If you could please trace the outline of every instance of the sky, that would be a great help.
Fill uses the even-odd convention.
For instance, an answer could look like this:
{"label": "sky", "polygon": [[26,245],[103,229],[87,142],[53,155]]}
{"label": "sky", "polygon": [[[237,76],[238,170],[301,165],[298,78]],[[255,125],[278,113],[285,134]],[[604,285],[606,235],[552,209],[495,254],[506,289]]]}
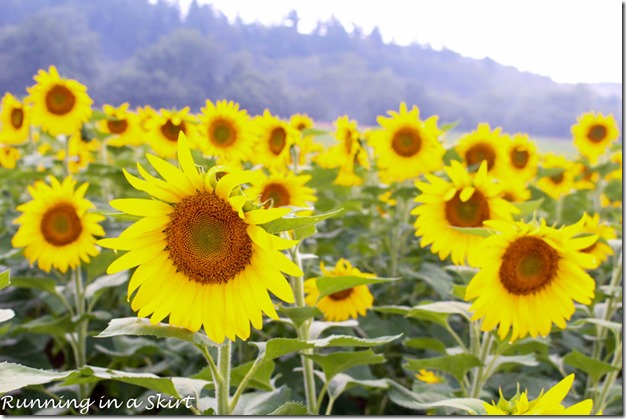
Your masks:
{"label": "sky", "polygon": [[[577,83],[622,82],[623,31],[622,20],[622,0],[376,0],[197,0],[201,3],[211,4],[232,21],[238,16],[246,23],[257,22],[268,25],[280,25],[290,10],[296,10],[300,18],[299,31],[305,33],[310,32],[318,21],[325,21],[334,15],[350,33],[356,23],[368,35],[374,27],[378,26],[385,42],[393,42],[404,45],[414,42],[428,44],[435,49],[447,48],[468,57],[479,58],[488,57],[502,64],[516,67],[520,70],[547,76],[560,83]],[[178,2],[183,10],[191,0],[173,0]]]}

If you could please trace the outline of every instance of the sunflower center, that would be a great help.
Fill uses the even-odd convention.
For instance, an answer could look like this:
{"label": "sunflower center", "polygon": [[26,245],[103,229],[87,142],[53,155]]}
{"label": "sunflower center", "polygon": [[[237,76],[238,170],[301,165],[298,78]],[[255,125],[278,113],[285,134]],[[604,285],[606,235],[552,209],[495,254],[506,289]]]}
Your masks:
{"label": "sunflower center", "polygon": [[229,203],[223,200],[212,193],[202,193],[186,197],[178,203],[170,216],[170,220],[165,230],[169,256],[177,270],[182,272],[190,279],[202,284],[210,284],[227,283],[248,266],[252,256],[252,243],[246,229],[247,225],[232,208]]}
{"label": "sunflower center", "polygon": [[595,143],[598,143],[605,139],[605,138],[607,134],[607,130],[605,126],[603,125],[596,124],[589,128],[588,135],[587,134],[588,139]]}
{"label": "sunflower center", "polygon": [[454,197],[445,203],[445,216],[450,225],[458,227],[482,227],[484,221],[489,219],[490,214],[489,205],[482,193],[476,190],[470,199],[463,203],[460,198],[461,191],[457,191]]}
{"label": "sunflower center", "polygon": [[74,207],[67,203],[60,203],[44,212],[40,225],[41,232],[45,240],[52,245],[59,247],[67,245],[77,240],[81,234],[83,229],[81,221]]}
{"label": "sunflower center", "polygon": [[232,127],[232,126],[229,122],[222,119],[218,119],[213,122],[212,123],[209,130],[209,137],[216,146],[223,147],[227,147],[233,144],[236,140],[236,131]]}
{"label": "sunflower center", "polygon": [[549,284],[553,280],[556,275],[558,264],[558,255],[556,251],[544,241],[538,238],[529,236],[519,238],[510,244],[502,257],[502,264],[499,271],[500,280],[502,284],[510,293],[518,295],[526,295],[537,292]]}
{"label": "sunflower center", "polygon": [[128,124],[126,120],[124,119],[114,119],[112,120],[108,120],[107,122],[107,126],[110,132],[114,134],[120,134],[126,131]]}
{"label": "sunflower center", "polygon": [[406,157],[410,157],[418,153],[422,146],[422,140],[419,132],[417,129],[409,127],[403,127],[394,133],[392,140],[392,147],[397,154]]}
{"label": "sunflower center", "polygon": [[20,108],[13,108],[11,111],[10,118],[11,124],[15,129],[19,129],[22,127],[24,118],[24,113],[22,109]]}
{"label": "sunflower center", "polygon": [[265,202],[265,207],[268,208],[271,206],[275,207],[279,207],[286,206],[290,204],[290,194],[288,190],[283,185],[275,183],[271,183],[265,186],[261,194],[261,202]]}
{"label": "sunflower center", "polygon": [[483,161],[487,160],[487,169],[490,170],[492,169],[495,163],[496,156],[495,151],[490,145],[483,143],[479,143],[474,145],[467,150],[465,154],[465,158],[468,165],[480,165]]}
{"label": "sunflower center", "polygon": [[180,124],[174,124],[169,118],[166,123],[161,126],[160,130],[164,137],[169,140],[175,142],[178,140],[179,132],[181,131],[186,132],[185,123],[181,121]]}
{"label": "sunflower center", "polygon": [[73,93],[66,87],[62,85],[56,85],[47,92],[45,100],[48,111],[53,114],[58,115],[63,115],[69,113],[73,109],[76,102],[76,99]]}
{"label": "sunflower center", "polygon": [[557,185],[563,182],[564,178],[564,173],[562,172],[557,174],[556,174],[549,177],[554,184]]}
{"label": "sunflower center", "polygon": [[344,290],[333,293],[327,296],[333,300],[338,301],[343,300],[347,298],[352,294],[353,290],[353,288],[349,288]]}
{"label": "sunflower center", "polygon": [[523,169],[527,166],[530,156],[529,152],[527,150],[516,148],[514,148],[511,153],[510,158],[511,156],[511,162],[513,166],[519,169]]}
{"label": "sunflower center", "polygon": [[272,130],[269,140],[269,145],[270,149],[275,155],[279,155],[283,150],[286,144],[286,139],[287,135],[285,129],[282,127],[277,127]]}
{"label": "sunflower center", "polygon": [[352,149],[352,134],[351,136],[350,132],[347,132],[345,136],[344,141],[345,150],[347,155],[351,155]]}

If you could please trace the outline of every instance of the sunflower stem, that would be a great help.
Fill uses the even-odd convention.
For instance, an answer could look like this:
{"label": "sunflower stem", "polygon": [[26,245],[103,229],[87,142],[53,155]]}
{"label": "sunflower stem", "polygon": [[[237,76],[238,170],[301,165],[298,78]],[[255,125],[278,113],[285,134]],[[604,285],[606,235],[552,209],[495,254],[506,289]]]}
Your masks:
{"label": "sunflower stem", "polygon": [[[482,387],[484,383],[488,377],[483,377],[484,366],[486,362],[488,356],[492,345],[492,337],[491,333],[483,332],[482,337],[482,341],[480,345],[479,354],[478,354],[482,365],[474,369],[471,385],[469,397],[475,398],[479,398]],[[487,370],[486,372],[488,373],[491,371]]]}
{"label": "sunflower stem", "polygon": [[[87,320],[85,317],[86,309],[83,283],[80,266],[72,270],[72,276],[74,280],[75,290],[74,294],[75,300],[75,311],[77,320],[76,329],[75,361],[77,369],[86,365],[86,349],[87,327]],[[80,398],[83,399],[86,395],[87,387],[84,383],[79,386],[80,392]]]}
{"label": "sunflower stem", "polygon": [[[312,348],[302,349],[301,360],[303,372],[304,385],[307,409],[308,414],[313,415],[317,414],[315,381],[313,369],[314,371],[313,361],[305,355],[313,354]],[[292,282],[294,290],[294,299],[297,307],[305,307],[304,279],[301,275],[297,277],[292,277]],[[309,340],[309,336],[312,319],[308,319],[300,324],[297,328],[298,337],[303,340]],[[299,244],[290,250],[291,257],[294,263],[302,270],[302,263],[299,252]]]}
{"label": "sunflower stem", "polygon": [[258,370],[262,363],[255,359],[255,361],[250,369],[243,378],[230,402],[230,412],[234,411],[240,397],[245,389],[246,389],[249,382],[255,374],[257,370]]}
{"label": "sunflower stem", "polygon": [[595,410],[591,413],[596,415],[605,409],[606,398],[610,389],[613,385],[618,375],[621,371],[622,363],[621,353],[622,353],[622,345],[621,338],[616,347],[614,353],[614,357],[613,361],[611,365],[618,369],[615,371],[613,371],[607,375],[605,380],[600,394],[598,398],[593,403],[593,410]]}
{"label": "sunflower stem", "polygon": [[556,201],[555,212],[555,217],[557,225],[562,223],[563,203],[564,199],[561,195]]}
{"label": "sunflower stem", "polygon": [[217,415],[231,415],[229,400],[231,357],[231,342],[228,338],[226,341],[218,347],[218,363],[217,368],[219,373],[218,377],[214,377],[217,405]]}

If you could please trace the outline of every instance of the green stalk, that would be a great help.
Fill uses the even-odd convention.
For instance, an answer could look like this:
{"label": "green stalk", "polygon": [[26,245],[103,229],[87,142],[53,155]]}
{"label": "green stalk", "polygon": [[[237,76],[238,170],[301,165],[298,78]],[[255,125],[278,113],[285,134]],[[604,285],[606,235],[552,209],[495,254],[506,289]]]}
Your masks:
{"label": "green stalk", "polygon": [[475,368],[471,385],[469,397],[475,398],[479,398],[482,387],[484,383],[488,377],[483,377],[483,373],[484,365],[489,354],[492,344],[492,337],[491,333],[483,332],[482,337],[482,341],[480,345],[480,349],[478,354],[477,354],[483,366]]}
{"label": "green stalk", "polygon": [[230,415],[231,411],[229,401],[230,372],[231,364],[231,341],[226,338],[226,341],[218,347],[218,363],[217,367],[219,374],[219,380],[214,380],[215,384],[217,404],[217,414],[221,416],[224,415]]}
{"label": "green stalk", "polygon": [[[75,357],[76,369],[81,368],[86,365],[86,344],[88,324],[87,320],[84,316],[86,312],[86,307],[84,295],[84,290],[80,266],[72,270],[72,276],[74,280],[75,290],[74,296],[75,298],[75,309],[76,317],[79,321],[76,327]],[[86,397],[87,388],[85,384],[80,384],[80,399]]]}

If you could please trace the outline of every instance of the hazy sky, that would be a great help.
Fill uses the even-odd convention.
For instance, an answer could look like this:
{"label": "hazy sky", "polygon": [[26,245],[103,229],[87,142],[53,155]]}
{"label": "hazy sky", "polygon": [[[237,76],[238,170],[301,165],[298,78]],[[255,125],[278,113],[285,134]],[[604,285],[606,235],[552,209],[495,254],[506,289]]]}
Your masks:
{"label": "hazy sky", "polygon": [[[555,81],[565,83],[588,82],[622,82],[622,2],[618,0],[380,0],[199,0],[200,3],[210,3],[232,20],[238,15],[246,22],[258,21],[265,24],[280,24],[291,9],[298,11],[301,32],[307,32],[314,28],[318,20],[325,21],[333,14],[350,31],[355,23],[368,34],[375,25],[379,27],[385,41],[393,40],[401,45],[416,42],[438,49],[444,46],[465,56],[476,58],[489,57],[502,64],[515,66],[519,69],[551,77]],[[178,0],[183,8],[192,0]]]}

